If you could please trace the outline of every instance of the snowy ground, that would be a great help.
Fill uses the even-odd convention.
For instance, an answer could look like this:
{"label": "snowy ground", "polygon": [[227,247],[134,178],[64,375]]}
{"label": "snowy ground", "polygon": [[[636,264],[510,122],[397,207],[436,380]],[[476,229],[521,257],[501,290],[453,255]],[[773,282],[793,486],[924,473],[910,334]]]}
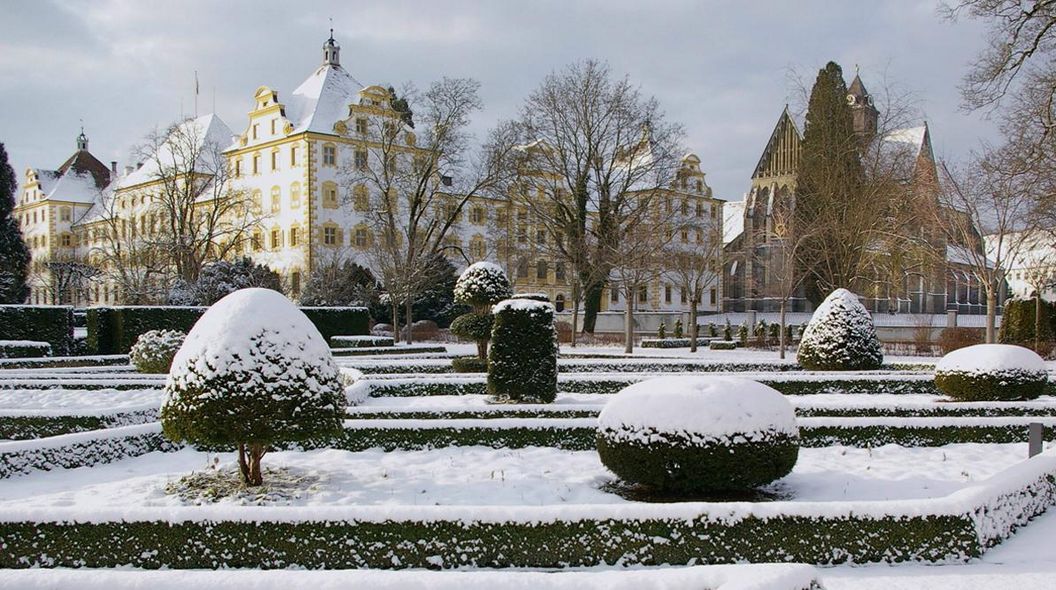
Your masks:
{"label": "snowy ground", "polygon": [[[290,505],[532,505],[622,503],[628,500],[599,488],[613,479],[593,451],[575,452],[549,448],[497,449],[482,447],[450,447],[426,451],[352,452],[328,449],[305,452],[279,452],[267,454],[266,467],[283,467],[321,479],[317,489],[299,499],[292,500]],[[793,473],[767,489],[790,501],[824,501],[913,499],[945,496],[972,482],[978,482],[1026,458],[1026,444],[964,444],[933,448],[905,448],[893,445],[870,449],[839,447],[801,450],[799,461]],[[37,473],[4,481],[0,487],[0,510],[8,508],[163,506],[180,504],[178,499],[164,493],[165,484],[195,470],[206,469],[217,456],[187,449],[174,453],[155,453],[95,467]],[[232,465],[232,454],[221,455],[221,466]]]}

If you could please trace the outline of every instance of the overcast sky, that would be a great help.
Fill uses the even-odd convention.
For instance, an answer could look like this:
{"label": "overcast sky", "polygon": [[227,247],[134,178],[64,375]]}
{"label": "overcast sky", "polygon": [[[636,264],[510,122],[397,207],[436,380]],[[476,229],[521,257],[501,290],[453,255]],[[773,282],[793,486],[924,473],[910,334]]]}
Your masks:
{"label": "overcast sky", "polygon": [[797,70],[810,78],[830,59],[842,64],[849,83],[857,64],[867,88],[885,85],[884,78],[915,94],[939,155],[956,160],[982,140],[993,137],[993,126],[980,115],[960,112],[957,83],[983,44],[983,28],[976,22],[949,23],[939,18],[936,1],[664,2],[643,0],[466,2],[449,1],[223,2],[97,0],[67,3],[37,0],[5,3],[0,28],[0,139],[5,143],[20,179],[27,166],[54,168],[73,152],[81,118],[97,158],[128,163],[131,148],[153,129],[194,112],[194,70],[200,79],[199,113],[215,110],[235,132],[243,131],[256,87],[267,84],[286,97],[319,63],[331,16],[342,51],[342,65],[362,82],[398,86],[409,81],[421,88],[441,76],[468,76],[480,80],[485,107],[475,124],[480,130],[515,114],[523,98],[550,72],[578,59],[599,58],[658,98],[670,118],[685,125],[687,147],[698,154],[716,196],[737,201],[747,189],[752,171],[785,102],[796,102],[788,71]]}

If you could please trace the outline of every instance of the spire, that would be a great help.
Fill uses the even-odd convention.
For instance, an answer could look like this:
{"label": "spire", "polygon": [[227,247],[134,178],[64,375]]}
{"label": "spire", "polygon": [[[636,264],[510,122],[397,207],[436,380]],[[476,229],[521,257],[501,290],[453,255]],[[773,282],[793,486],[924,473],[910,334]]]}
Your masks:
{"label": "spire", "polygon": [[340,52],[340,47],[333,37],[332,18],[331,20],[330,36],[323,46],[323,64],[338,67],[340,66],[340,60],[339,56]]}
{"label": "spire", "polygon": [[84,132],[83,122],[82,122],[79,135],[76,140],[77,150],[81,150],[88,151],[88,139]]}

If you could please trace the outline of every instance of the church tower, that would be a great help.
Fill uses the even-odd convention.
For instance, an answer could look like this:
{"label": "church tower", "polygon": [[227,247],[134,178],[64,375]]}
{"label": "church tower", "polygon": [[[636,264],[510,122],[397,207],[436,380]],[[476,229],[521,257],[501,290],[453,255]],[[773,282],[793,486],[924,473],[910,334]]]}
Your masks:
{"label": "church tower", "polygon": [[878,111],[873,104],[872,99],[856,71],[856,75],[848,89],[847,101],[852,111],[853,123],[855,131],[867,144],[877,133],[878,118]]}
{"label": "church tower", "polygon": [[330,32],[330,36],[323,46],[323,53],[324,57],[323,61],[323,65],[328,65],[338,67],[340,67],[340,47],[335,40],[333,36],[333,30],[331,27]]}
{"label": "church tower", "polygon": [[78,151],[88,151],[88,139],[84,132],[83,126],[81,131],[76,140],[76,146]]}

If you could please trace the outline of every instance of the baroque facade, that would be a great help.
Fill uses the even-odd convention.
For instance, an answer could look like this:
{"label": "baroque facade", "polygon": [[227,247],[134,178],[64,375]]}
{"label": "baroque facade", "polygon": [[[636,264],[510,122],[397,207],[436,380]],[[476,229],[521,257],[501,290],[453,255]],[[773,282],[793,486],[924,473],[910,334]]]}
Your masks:
{"label": "baroque facade", "polygon": [[[221,259],[246,256],[281,273],[289,296],[297,297],[314,269],[336,258],[350,258],[370,268],[377,238],[370,222],[372,210],[387,200],[374,185],[355,179],[357,170],[370,168],[378,157],[379,130],[396,139],[397,157],[414,159],[417,134],[390,105],[390,91],[382,86],[361,84],[342,66],[340,48],[332,36],[324,43],[322,64],[288,95],[267,86],[256,88],[246,122],[234,131],[214,113],[188,120],[174,128],[174,134],[190,139],[188,148],[169,137],[155,143],[146,159],[118,175],[116,162],[108,168],[90,154],[86,137],[79,138],[76,153],[58,171],[27,169],[16,212],[37,264],[29,302],[92,305],[128,303],[131,297],[105,272],[87,272],[74,284],[57,287],[47,261],[74,259],[86,269],[107,269],[106,249],[116,241],[159,242],[167,214],[159,209],[159,196],[172,181],[195,192],[195,207],[218,209],[220,221],[233,229],[209,244],[210,254]],[[560,311],[570,306],[571,284],[562,264],[549,258],[539,243],[542,228],[508,195],[471,198],[458,217],[444,245],[457,269],[483,259],[503,265],[518,291],[546,293]],[[701,219],[721,229],[722,201],[714,198],[695,155],[683,159],[683,171],[667,191],[688,219]],[[686,311],[687,297],[669,281],[659,277],[648,285],[634,305],[640,310]],[[178,170],[165,167],[179,153],[191,151],[195,158],[208,161],[211,147],[223,159],[223,169],[208,164]],[[722,288],[717,280],[712,294],[702,302],[701,311],[719,311]],[[622,297],[605,292],[602,309],[623,310]],[[674,237],[688,244],[713,237],[699,234]],[[135,277],[146,286],[155,285],[162,277]],[[215,203],[227,199],[240,203],[219,210]],[[138,303],[164,303],[161,294]]]}
{"label": "baroque facade", "polygon": [[[780,116],[753,172],[750,189],[742,202],[726,203],[729,210],[725,235],[725,276],[724,307],[726,311],[777,311],[780,304],[783,278],[797,271],[783,267],[788,263],[787,242],[795,237],[792,230],[784,225],[791,221],[790,210],[795,207],[796,181],[803,140],[802,129],[786,107]],[[875,313],[943,313],[950,309],[965,313],[985,313],[985,297],[980,285],[964,267],[965,247],[982,248],[982,239],[972,246],[950,243],[917,221],[909,227],[900,229],[926,238],[920,241],[928,251],[911,264],[906,264],[897,278],[877,275],[867,279],[859,289],[867,307]],[[878,112],[860,77],[856,75],[848,89],[847,101],[851,108],[855,131],[869,149],[900,155],[906,164],[899,170],[899,182],[905,189],[906,207],[915,206],[910,201],[920,198],[938,207],[936,191],[938,173],[928,125],[892,131],[877,131]],[[809,311],[813,308],[800,286],[788,301],[788,311]]]}

